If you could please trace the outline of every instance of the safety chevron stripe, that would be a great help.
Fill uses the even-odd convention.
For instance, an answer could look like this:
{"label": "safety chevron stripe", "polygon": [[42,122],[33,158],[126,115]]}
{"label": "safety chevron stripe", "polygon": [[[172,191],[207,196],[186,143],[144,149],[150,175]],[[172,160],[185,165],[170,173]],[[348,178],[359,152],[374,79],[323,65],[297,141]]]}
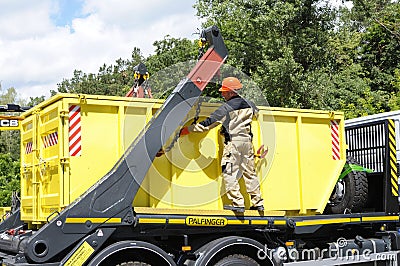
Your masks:
{"label": "safety chevron stripe", "polygon": [[388,119],[388,136],[389,142],[388,140],[389,146],[389,151],[390,171],[391,187],[392,195],[397,197],[399,195],[398,190],[398,178],[397,174],[398,168],[397,170],[396,149],[395,127],[394,121],[392,119]]}
{"label": "safety chevron stripe", "polygon": [[32,153],[33,149],[32,146],[33,148],[33,144],[32,142],[28,142],[27,144],[26,142],[25,150],[25,154],[29,154]]}
{"label": "safety chevron stripe", "polygon": [[331,128],[332,146],[332,156],[333,160],[340,160],[340,148],[339,125],[337,121],[337,120],[331,120]]}
{"label": "safety chevron stripe", "polygon": [[71,105],[69,108],[69,144],[70,156],[80,156],[81,154],[81,123],[80,106],[78,105]]}
{"label": "safety chevron stripe", "polygon": [[44,146],[45,148],[53,146],[57,144],[58,144],[58,134],[57,132],[53,132],[53,133],[47,135],[43,137],[42,136]]}

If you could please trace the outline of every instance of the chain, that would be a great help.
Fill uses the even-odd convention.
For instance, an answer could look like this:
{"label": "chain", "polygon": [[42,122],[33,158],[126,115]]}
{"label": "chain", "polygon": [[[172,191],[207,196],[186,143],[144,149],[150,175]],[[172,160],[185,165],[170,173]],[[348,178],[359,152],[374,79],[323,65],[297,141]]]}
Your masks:
{"label": "chain", "polygon": [[180,136],[180,130],[176,132],[172,141],[164,150],[164,152],[168,152],[172,149],[179,138]]}
{"label": "chain", "polygon": [[[201,105],[203,101],[203,98],[201,97],[198,98],[196,109],[194,119],[192,123],[192,124],[196,124],[198,119],[199,119],[199,115],[201,110]],[[175,134],[171,142],[164,150],[164,152],[168,152],[172,149],[179,138],[180,136],[180,130],[178,130]],[[180,126],[182,126],[181,124]]]}
{"label": "chain", "polygon": [[201,106],[203,101],[203,97],[199,97],[199,99],[198,99],[196,108],[194,118],[192,124],[192,125],[196,124],[199,118],[199,115],[201,110]]}
{"label": "chain", "polygon": [[[204,54],[207,42],[208,41],[204,38],[206,37],[201,37],[198,42],[199,49],[198,52],[198,59],[197,57],[198,61]],[[179,138],[180,136],[180,130],[178,130],[175,134],[171,142],[163,151],[164,152],[168,152],[172,149]],[[196,124],[199,118],[200,110],[203,99],[200,96],[199,99],[197,102],[197,104],[194,119],[192,123],[192,124]]]}

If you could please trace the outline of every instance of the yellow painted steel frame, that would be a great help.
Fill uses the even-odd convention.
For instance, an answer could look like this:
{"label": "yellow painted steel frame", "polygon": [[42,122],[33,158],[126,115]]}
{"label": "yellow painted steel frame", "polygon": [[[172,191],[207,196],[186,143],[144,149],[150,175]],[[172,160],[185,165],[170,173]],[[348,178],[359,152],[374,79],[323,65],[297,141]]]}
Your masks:
{"label": "yellow painted steel frame", "polygon": [[[399,196],[398,179],[398,172],[397,174],[398,169],[396,155],[396,140],[395,123],[392,119],[388,119],[388,137],[389,141],[388,145],[389,149],[389,153],[390,173],[390,180],[391,194],[397,198]],[[397,202],[397,200],[394,201]]]}
{"label": "yellow painted steel frame", "polygon": [[0,221],[3,221],[4,220],[10,215],[11,211],[11,207],[0,207]]}
{"label": "yellow painted steel frame", "polygon": [[284,212],[272,211],[260,213],[254,210],[246,210],[244,214],[238,215],[228,211],[212,211],[200,210],[178,209],[135,208],[138,218],[138,224],[162,224],[174,226],[178,225],[190,227],[226,227],[234,225],[246,225],[278,227],[287,226],[295,228],[327,225],[357,224],[363,223],[367,224],[374,223],[399,223],[399,216],[395,215],[386,215],[382,213],[354,214],[341,214],[318,216],[314,215],[308,216],[289,216]]}

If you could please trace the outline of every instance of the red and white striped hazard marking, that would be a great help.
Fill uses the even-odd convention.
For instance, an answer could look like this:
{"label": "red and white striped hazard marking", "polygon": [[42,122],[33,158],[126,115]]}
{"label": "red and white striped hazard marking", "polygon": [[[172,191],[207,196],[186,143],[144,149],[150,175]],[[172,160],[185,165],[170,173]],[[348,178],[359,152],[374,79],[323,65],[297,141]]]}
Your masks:
{"label": "red and white striped hazard marking", "polygon": [[332,156],[334,160],[340,160],[340,144],[339,129],[339,125],[337,121],[336,120],[332,120],[331,123],[331,127],[332,145]]}
{"label": "red and white striped hazard marking", "polygon": [[53,133],[47,135],[42,138],[43,139],[43,143],[45,148],[53,146],[57,144],[58,144],[58,134],[57,132],[53,132]]}
{"label": "red and white striped hazard marking", "polygon": [[78,105],[71,105],[69,108],[69,144],[70,156],[80,156],[81,154],[81,121],[80,106]]}
{"label": "red and white striped hazard marking", "polygon": [[33,144],[32,142],[28,142],[27,144],[26,142],[25,150],[25,154],[29,154],[32,153],[33,149],[32,148]]}

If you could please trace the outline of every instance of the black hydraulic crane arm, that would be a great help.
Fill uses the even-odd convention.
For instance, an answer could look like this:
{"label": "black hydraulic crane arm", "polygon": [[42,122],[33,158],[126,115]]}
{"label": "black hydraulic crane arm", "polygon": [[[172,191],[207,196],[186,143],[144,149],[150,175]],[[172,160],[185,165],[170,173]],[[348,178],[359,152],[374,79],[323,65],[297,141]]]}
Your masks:
{"label": "black hydraulic crane arm", "polygon": [[177,129],[199,97],[205,87],[219,69],[227,57],[228,53],[219,30],[215,25],[202,31],[202,37],[207,40],[209,47],[186,78],[180,82],[153,118],[135,140],[111,171],[102,178],[76,201],[71,204],[55,218],[22,244],[25,252],[25,256],[28,260],[38,263],[48,262],[72,245],[77,243],[103,225],[114,227],[133,224],[134,220],[132,209],[132,203],[138,190],[156,155],[170,137]]}

